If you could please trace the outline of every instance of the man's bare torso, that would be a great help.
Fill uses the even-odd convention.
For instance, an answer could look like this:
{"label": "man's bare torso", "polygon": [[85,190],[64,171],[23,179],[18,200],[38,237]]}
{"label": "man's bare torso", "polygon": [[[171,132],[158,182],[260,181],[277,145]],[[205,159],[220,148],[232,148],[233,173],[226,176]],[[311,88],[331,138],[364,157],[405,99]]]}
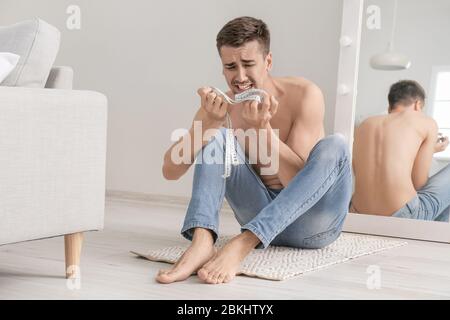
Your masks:
{"label": "man's bare torso", "polygon": [[353,150],[353,168],[355,176],[355,190],[352,200],[351,212],[383,215],[390,216],[401,208],[415,196],[416,192],[412,179],[412,172],[415,160],[422,143],[427,136],[429,120],[422,113],[408,110],[403,112],[380,116],[372,117],[366,120],[356,129]]}
{"label": "man's bare torso", "polygon": [[[279,107],[277,112],[270,121],[271,127],[279,130],[279,136],[280,140],[286,143],[291,132],[292,125],[299,108],[304,107],[299,104],[302,88],[312,83],[306,79],[289,77],[290,78],[272,78],[275,85],[276,92],[271,92],[269,93],[275,95],[279,103]],[[229,111],[234,129],[241,129],[246,130],[250,128],[241,117],[242,104],[237,104],[230,107]],[[255,170],[260,176],[262,181],[268,188],[279,189],[283,187],[277,175],[261,175],[260,173],[261,163],[257,163],[252,165]],[[244,148],[245,144],[245,152],[248,157],[249,151],[249,143],[239,140],[240,145]],[[231,95],[231,91],[226,94]]]}

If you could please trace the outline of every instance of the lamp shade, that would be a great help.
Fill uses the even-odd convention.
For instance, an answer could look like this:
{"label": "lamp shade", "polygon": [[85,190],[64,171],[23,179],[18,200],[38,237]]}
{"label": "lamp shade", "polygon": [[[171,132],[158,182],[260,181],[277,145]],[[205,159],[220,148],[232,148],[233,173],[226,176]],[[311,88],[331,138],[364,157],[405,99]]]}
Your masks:
{"label": "lamp shade", "polygon": [[370,61],[370,64],[373,69],[393,71],[398,70],[404,70],[410,68],[411,62],[409,58],[405,55],[394,51],[394,37],[396,28],[397,20],[398,0],[394,0],[393,17],[393,23],[392,28],[391,39],[388,45],[387,50],[383,53],[377,54],[372,57]]}
{"label": "lamp shade", "polygon": [[378,70],[392,70],[390,71],[399,70],[404,70],[410,68],[411,62],[407,56],[403,54],[390,51],[385,52],[376,55],[371,58],[370,63],[371,67]]}

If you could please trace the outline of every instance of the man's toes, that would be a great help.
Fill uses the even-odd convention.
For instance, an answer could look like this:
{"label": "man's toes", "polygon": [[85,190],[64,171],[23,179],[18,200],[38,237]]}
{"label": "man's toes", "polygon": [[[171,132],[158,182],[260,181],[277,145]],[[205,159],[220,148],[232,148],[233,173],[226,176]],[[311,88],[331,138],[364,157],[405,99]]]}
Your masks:
{"label": "man's toes", "polygon": [[197,271],[197,275],[201,280],[206,281],[206,280],[208,277],[209,273],[207,269],[202,267],[202,268]]}
{"label": "man's toes", "polygon": [[212,284],[216,284],[217,279],[219,275],[219,273],[217,272],[210,272],[207,279],[206,280],[207,283]]}
{"label": "man's toes", "polygon": [[224,278],[224,283],[226,283],[230,282],[233,278],[231,275],[227,274],[226,274]]}
{"label": "man's toes", "polygon": [[221,275],[217,272],[212,272],[209,277],[208,282],[212,284],[216,284],[219,276]]}
{"label": "man's toes", "polygon": [[157,274],[156,280],[161,283],[165,284],[173,282],[171,277],[166,274],[167,273],[163,273],[158,275]]}
{"label": "man's toes", "polygon": [[216,283],[219,284],[224,283],[224,282],[226,275],[225,273],[221,273],[218,277]]}
{"label": "man's toes", "polygon": [[171,269],[161,269],[163,270],[159,270],[159,272],[158,272],[156,277],[158,281],[161,280],[166,281],[168,277],[167,276],[171,271]]}
{"label": "man's toes", "polygon": [[158,275],[165,274],[169,272],[170,272],[171,269],[160,269],[158,273]]}
{"label": "man's toes", "polygon": [[166,270],[166,271],[160,274],[158,274],[157,278],[156,278],[158,282],[165,283],[171,283],[181,279],[181,274],[179,270],[175,269],[169,269],[171,270]]}

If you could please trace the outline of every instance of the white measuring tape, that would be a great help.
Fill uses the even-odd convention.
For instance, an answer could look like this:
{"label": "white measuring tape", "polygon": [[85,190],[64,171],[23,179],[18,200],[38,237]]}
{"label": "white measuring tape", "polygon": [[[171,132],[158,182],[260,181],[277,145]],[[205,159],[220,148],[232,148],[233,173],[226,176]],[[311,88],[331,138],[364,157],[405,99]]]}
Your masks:
{"label": "white measuring tape", "polygon": [[[239,164],[236,152],[234,140],[234,136],[231,118],[227,111],[227,126],[225,140],[225,173],[221,176],[225,179],[231,175],[231,165],[235,166]],[[263,94],[266,91],[259,89],[250,89],[241,93],[235,95],[235,99],[232,99],[219,89],[212,86],[212,88],[215,92],[220,95],[230,104],[236,104],[240,103],[244,101],[256,101],[260,104],[263,99]]]}

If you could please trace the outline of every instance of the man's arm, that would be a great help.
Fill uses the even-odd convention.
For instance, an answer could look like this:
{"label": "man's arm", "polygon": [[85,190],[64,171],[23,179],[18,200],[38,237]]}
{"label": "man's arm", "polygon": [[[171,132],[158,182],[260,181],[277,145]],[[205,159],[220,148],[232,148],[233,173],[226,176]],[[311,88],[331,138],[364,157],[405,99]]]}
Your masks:
{"label": "man's arm", "polygon": [[302,96],[299,100],[299,106],[291,129],[286,143],[280,141],[273,132],[270,138],[279,140],[278,146],[279,158],[279,168],[278,177],[285,188],[296,174],[304,167],[310,152],[317,142],[324,137],[324,129],[323,125],[325,105],[323,95],[320,89],[316,85],[312,84],[306,87]]}
{"label": "man's arm", "polygon": [[438,133],[438,127],[436,122],[432,119],[427,119],[426,124],[428,129],[427,134],[420,147],[415,159],[412,172],[412,179],[415,190],[418,191],[427,183],[433,155],[435,146],[437,141]]}
{"label": "man's arm", "polygon": [[[194,142],[200,138],[194,136],[194,125],[195,121],[201,121],[202,115],[205,111],[200,107],[195,116],[192,125],[188,132],[171,146],[165,153],[162,171],[164,178],[168,180],[176,180],[185,174],[193,163],[197,154],[208,142],[210,137],[203,138],[207,130],[214,128],[215,127],[209,125],[204,121],[202,121],[201,144],[196,143]],[[175,163],[172,158],[173,150],[176,149],[181,151],[176,155],[181,158],[185,158],[183,153],[186,151],[190,152],[190,160],[186,163]],[[187,150],[182,147],[187,145],[191,147]]]}
{"label": "man's arm", "polygon": [[[176,180],[186,173],[187,171],[193,163],[197,154],[209,141],[212,136],[217,132],[216,129],[223,125],[229,105],[220,97],[209,88],[202,88],[197,91],[201,98],[201,106],[195,116],[191,127],[188,133],[187,133],[170,147],[164,156],[164,161],[162,171],[164,178],[171,180]],[[187,151],[189,152],[190,160],[186,163],[177,163],[172,160],[173,149],[182,150],[175,156],[185,159],[183,152]],[[194,132],[194,123],[197,121],[201,122],[202,126],[201,132]],[[195,134],[200,134],[202,137],[196,137]],[[202,142],[197,144],[195,140],[199,140]],[[182,148],[188,145],[188,148]]]}

